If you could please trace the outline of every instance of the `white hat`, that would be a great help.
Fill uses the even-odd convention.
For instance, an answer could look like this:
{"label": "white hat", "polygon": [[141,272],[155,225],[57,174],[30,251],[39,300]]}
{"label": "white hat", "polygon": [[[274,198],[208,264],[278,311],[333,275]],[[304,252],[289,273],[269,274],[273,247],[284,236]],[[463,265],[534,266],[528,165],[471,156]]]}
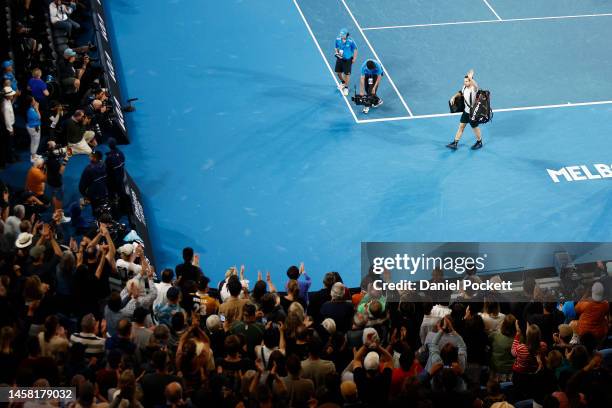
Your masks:
{"label": "white hat", "polygon": [[592,299],[597,302],[598,302],[602,301],[604,293],[604,288],[601,282],[595,282],[592,287]]}
{"label": "white hat", "polygon": [[130,243],[127,243],[118,248],[118,252],[122,255],[126,256],[130,256],[133,253],[134,249],[134,245]]}
{"label": "white hat", "polygon": [[9,86],[7,86],[3,88],[3,92],[4,96],[13,96],[17,93]]}
{"label": "white hat", "polygon": [[364,368],[367,370],[375,370],[379,367],[380,359],[378,353],[374,352],[375,351],[370,351],[366,356],[364,360]]}
{"label": "white hat", "polygon": [[15,246],[18,248],[25,248],[31,245],[33,236],[32,234],[25,232],[21,232],[18,236],[15,242]]}
{"label": "white hat", "polygon": [[336,326],[335,321],[331,318],[325,318],[321,324],[330,335],[334,334],[336,331]]}

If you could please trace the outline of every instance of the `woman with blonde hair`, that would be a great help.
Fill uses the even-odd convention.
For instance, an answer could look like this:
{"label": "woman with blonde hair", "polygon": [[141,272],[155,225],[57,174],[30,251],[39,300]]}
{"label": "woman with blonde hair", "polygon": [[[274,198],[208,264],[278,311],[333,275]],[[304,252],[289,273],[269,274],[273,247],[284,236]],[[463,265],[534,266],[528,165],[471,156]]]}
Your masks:
{"label": "woman with blonde hair", "polygon": [[483,146],[481,132],[478,127],[478,123],[470,121],[470,111],[476,100],[476,95],[478,91],[478,85],[474,78],[474,70],[471,70],[465,75],[462,89],[451,98],[451,104],[454,104],[455,98],[462,97],[464,100],[464,110],[461,116],[459,127],[453,141],[446,146],[452,149],[456,150],[465,128],[469,122],[477,140],[475,144],[471,147],[473,151],[479,149]]}

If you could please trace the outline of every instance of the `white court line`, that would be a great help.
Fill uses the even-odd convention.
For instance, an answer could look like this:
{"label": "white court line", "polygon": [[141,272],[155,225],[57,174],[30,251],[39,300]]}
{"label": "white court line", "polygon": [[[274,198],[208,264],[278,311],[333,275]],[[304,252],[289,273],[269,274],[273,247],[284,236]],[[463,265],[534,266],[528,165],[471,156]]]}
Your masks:
{"label": "white court line", "polygon": [[[315,36],[300,7],[297,0],[293,0],[294,3],[304,23],[318,50],[335,82],[338,87],[339,84],[337,78],[332,69]],[[358,123],[358,119],[349,102],[347,97],[339,90],[345,102],[355,121]]]}
{"label": "white court line", "polygon": [[[510,108],[502,108],[493,110],[494,113],[501,112],[526,111],[531,110],[537,110],[561,108],[587,106],[604,105],[608,105],[612,104],[612,100],[608,101],[600,101],[577,103],[572,103],[549,105],[534,106]],[[357,120],[357,123],[365,123],[382,122],[395,121],[419,119],[456,116],[460,115],[462,113],[442,113],[440,114],[435,114],[419,115],[396,117],[369,119],[363,119]]]}
{"label": "white court line", "polygon": [[369,27],[362,28],[364,31],[373,30],[396,29],[407,28],[430,27],[441,26],[460,25],[475,24],[498,23],[516,22],[525,21],[553,20],[587,18],[602,17],[608,17],[612,16],[612,13],[603,13],[601,14],[594,14],[574,15],[560,16],[538,17],[518,18],[499,20],[486,20],[464,21],[454,22],[438,23],[424,24],[402,25],[391,26]]}
{"label": "white court line", "polygon": [[489,3],[487,0],[483,0],[484,2],[487,6],[493,13],[497,18],[500,21],[502,21],[502,19]]}
{"label": "white court line", "polygon": [[372,53],[381,65],[385,74],[388,79],[390,84],[397,94],[401,102],[407,111],[410,116],[414,116],[412,112],[405,101],[403,97],[397,88],[388,72],[385,68],[381,60],[367,38],[361,27],[355,18],[353,14],[348,6],[344,0],[340,0],[343,4],[353,21],[356,26],[363,37],[366,43],[369,47]]}

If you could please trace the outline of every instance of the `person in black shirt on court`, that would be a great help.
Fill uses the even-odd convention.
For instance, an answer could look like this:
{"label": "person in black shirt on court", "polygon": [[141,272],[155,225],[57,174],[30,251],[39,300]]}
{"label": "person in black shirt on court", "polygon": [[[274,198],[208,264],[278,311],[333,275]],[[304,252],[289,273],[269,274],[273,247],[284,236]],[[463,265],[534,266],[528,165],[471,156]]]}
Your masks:
{"label": "person in black shirt on court", "polygon": [[175,270],[177,278],[177,282],[180,287],[184,288],[188,286],[188,282],[198,282],[202,278],[203,274],[199,266],[199,258],[196,254],[194,257],[194,252],[193,248],[187,247],[183,249],[183,258],[184,262],[176,266]]}

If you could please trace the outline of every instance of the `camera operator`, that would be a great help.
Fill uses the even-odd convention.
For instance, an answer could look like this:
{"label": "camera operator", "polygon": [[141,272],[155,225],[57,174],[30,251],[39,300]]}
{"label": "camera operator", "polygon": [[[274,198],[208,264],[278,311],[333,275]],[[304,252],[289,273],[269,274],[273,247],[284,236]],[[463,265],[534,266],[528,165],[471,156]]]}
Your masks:
{"label": "camera operator", "polygon": [[72,37],[72,31],[80,29],[80,25],[68,17],[76,10],[76,2],[70,2],[66,4],[61,0],[54,0],[49,5],[49,14],[51,22],[54,28],[65,31],[68,37]]}
{"label": "camera operator", "polygon": [[86,106],[92,102],[93,100],[97,100],[101,101],[106,108],[109,95],[107,88],[102,88],[97,80],[94,80],[92,86],[85,92],[81,101],[81,106]]}
{"label": "camera operator", "polygon": [[[69,157],[67,148],[61,148],[53,141],[49,141],[47,144],[46,160],[47,176],[47,183],[49,187],[49,192],[55,209],[62,209],[64,193],[63,182],[63,174]],[[70,220],[64,217],[63,221],[67,222]]]}
{"label": "camera operator", "polygon": [[364,95],[364,90],[366,95],[372,96],[371,105],[366,104],[362,112],[366,114],[369,112],[370,106],[377,107],[383,104],[383,101],[377,96],[377,92],[384,73],[380,62],[368,58],[363,64],[361,68],[360,91],[360,95]]}
{"label": "camera operator", "polygon": [[79,69],[75,69],[75,64],[77,60],[77,54],[72,48],[66,48],[63,53],[63,58],[58,63],[59,78],[65,92],[71,94],[78,93],[81,83],[81,79],[87,70],[90,60],[87,54],[83,55],[81,62],[82,63]]}
{"label": "camera operator", "polygon": [[81,154],[91,154],[92,150],[97,144],[95,140],[95,133],[87,128],[90,124],[91,119],[86,116],[83,110],[77,110],[67,122],[66,125],[66,134],[68,145],[72,150],[72,155]]}
{"label": "camera operator", "polygon": [[96,210],[102,206],[108,204],[107,174],[105,165],[102,159],[102,153],[98,151],[90,153],[90,164],[84,169],[79,182],[79,192],[92,204],[92,210],[96,215]]}

